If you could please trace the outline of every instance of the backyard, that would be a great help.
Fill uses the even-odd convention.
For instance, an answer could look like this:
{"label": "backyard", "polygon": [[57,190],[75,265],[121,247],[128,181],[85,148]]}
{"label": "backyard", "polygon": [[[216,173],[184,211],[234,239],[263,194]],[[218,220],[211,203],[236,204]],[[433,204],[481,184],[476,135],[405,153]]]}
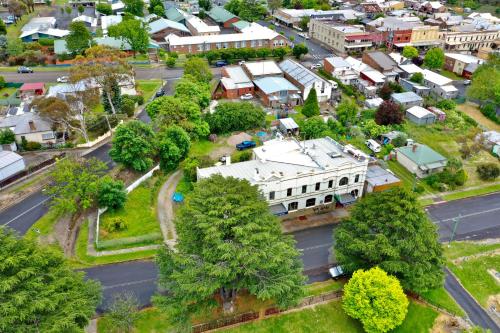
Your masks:
{"label": "backyard", "polygon": [[459,242],[452,243],[451,247],[445,249],[445,255],[447,259],[447,264],[450,269],[458,278],[462,284],[483,307],[487,307],[495,302],[495,296],[497,303],[500,292],[500,286],[493,276],[500,266],[500,242],[487,243]]}

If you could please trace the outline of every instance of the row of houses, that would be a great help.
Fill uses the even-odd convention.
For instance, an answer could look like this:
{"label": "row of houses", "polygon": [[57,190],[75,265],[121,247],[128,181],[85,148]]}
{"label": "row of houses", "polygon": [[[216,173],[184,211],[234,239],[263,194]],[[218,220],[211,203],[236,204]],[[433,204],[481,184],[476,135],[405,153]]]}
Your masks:
{"label": "row of houses", "polygon": [[311,89],[315,89],[319,103],[330,101],[333,92],[336,88],[336,83],[324,79],[298,62],[290,59],[286,59],[278,64],[272,61],[247,62],[239,66],[227,66],[223,67],[221,73],[222,77],[214,94],[214,98],[221,98],[236,99],[243,95],[250,94],[259,96],[265,106],[277,108],[284,104],[291,106],[300,105],[309,95]]}

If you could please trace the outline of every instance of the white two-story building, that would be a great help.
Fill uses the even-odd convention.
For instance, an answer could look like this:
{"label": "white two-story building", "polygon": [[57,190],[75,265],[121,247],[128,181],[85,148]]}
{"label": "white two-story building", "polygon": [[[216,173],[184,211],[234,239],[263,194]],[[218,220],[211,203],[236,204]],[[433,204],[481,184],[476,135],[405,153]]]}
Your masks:
{"label": "white two-story building", "polygon": [[353,202],[362,195],[363,187],[366,176],[369,157],[352,146],[343,146],[328,137],[300,142],[294,139],[278,139],[265,142],[264,145],[253,150],[253,159],[249,161],[226,165],[216,166],[197,170],[198,179],[207,178],[214,174],[248,180],[253,185],[257,185],[268,202],[271,210],[275,215],[283,215],[289,212],[317,206],[334,204],[347,205]]}

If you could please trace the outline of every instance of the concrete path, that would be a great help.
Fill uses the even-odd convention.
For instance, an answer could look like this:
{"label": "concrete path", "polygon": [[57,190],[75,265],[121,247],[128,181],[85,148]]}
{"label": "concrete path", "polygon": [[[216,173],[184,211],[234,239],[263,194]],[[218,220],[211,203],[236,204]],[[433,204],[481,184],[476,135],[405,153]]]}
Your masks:
{"label": "concrete path", "polygon": [[173,221],[174,217],[173,203],[172,198],[176,188],[183,175],[182,170],[176,170],[162,186],[160,190],[158,195],[157,208],[157,217],[160,223],[161,230],[166,244],[170,246],[176,245],[175,244],[177,237],[175,226]]}

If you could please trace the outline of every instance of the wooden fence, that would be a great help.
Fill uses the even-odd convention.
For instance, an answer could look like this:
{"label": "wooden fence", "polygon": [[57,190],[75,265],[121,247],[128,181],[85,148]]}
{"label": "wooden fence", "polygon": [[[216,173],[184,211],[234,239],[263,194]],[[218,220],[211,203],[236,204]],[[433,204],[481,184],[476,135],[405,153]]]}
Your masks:
{"label": "wooden fence", "polygon": [[297,309],[324,302],[342,297],[343,293],[341,289],[337,291],[330,292],[304,298],[298,306],[294,308],[283,310],[276,307],[268,308],[261,312],[249,312],[230,317],[218,319],[213,321],[192,326],[192,332],[197,333],[206,332],[220,328],[239,324],[265,318],[295,309]]}

